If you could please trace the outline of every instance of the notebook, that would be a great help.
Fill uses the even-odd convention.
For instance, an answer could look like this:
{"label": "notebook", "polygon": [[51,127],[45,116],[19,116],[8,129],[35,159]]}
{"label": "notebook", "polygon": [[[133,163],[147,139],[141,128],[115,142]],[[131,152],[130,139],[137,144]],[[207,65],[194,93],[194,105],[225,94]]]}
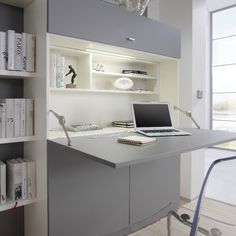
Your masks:
{"label": "notebook", "polygon": [[156,138],[145,137],[134,135],[133,136],[121,137],[116,140],[120,143],[135,145],[139,145],[138,146],[149,143],[157,141],[156,140]]}
{"label": "notebook", "polygon": [[132,104],[133,118],[135,131],[144,135],[151,137],[172,136],[176,136],[191,135],[190,133],[174,128],[172,124],[170,112],[168,103],[143,103],[135,102]]}

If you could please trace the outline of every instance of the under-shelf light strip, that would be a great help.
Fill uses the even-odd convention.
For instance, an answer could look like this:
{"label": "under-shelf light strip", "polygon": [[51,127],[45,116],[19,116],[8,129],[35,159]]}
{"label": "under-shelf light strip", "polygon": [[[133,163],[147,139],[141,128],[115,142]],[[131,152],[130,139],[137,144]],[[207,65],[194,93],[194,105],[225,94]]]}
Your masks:
{"label": "under-shelf light strip", "polygon": [[93,49],[86,49],[87,52],[95,53],[111,56],[121,57],[123,58],[136,59],[135,57],[121,54],[113,53],[110,52],[97,50]]}

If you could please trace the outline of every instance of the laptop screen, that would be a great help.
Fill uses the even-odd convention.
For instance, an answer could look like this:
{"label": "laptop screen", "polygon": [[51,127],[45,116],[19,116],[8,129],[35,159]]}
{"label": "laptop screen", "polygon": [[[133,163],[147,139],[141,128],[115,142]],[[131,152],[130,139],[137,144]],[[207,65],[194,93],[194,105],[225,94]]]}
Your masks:
{"label": "laptop screen", "polygon": [[136,103],[134,104],[133,105],[133,111],[134,119],[137,128],[148,127],[170,127],[172,126],[170,114],[168,104],[166,103]]}

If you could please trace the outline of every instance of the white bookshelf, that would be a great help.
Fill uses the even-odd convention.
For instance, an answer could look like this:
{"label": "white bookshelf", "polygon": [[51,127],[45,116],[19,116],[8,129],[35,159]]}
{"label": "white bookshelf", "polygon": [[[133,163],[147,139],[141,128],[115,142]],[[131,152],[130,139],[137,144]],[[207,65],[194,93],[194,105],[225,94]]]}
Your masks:
{"label": "white bookshelf", "polygon": [[50,92],[59,92],[67,94],[72,93],[106,93],[123,94],[128,94],[145,95],[158,95],[158,93],[157,92],[149,91],[145,91],[139,90],[141,91],[122,90],[111,90],[87,89],[78,89],[60,88],[50,88]]}
{"label": "white bookshelf", "polygon": [[21,200],[17,201],[7,200],[8,201],[4,204],[0,204],[0,212],[8,210],[14,210],[16,208],[24,206],[35,203],[36,201],[37,203],[37,199],[36,198],[34,199]]}
{"label": "white bookshelf", "polygon": [[33,141],[35,140],[35,136],[24,136],[26,137],[21,137],[5,138],[0,138],[0,144],[7,144],[12,143],[27,142]]}
{"label": "white bookshelf", "polygon": [[36,73],[27,72],[19,71],[14,71],[4,70],[0,70],[0,78],[15,79],[22,79],[27,78],[31,79],[35,77],[36,75]]}

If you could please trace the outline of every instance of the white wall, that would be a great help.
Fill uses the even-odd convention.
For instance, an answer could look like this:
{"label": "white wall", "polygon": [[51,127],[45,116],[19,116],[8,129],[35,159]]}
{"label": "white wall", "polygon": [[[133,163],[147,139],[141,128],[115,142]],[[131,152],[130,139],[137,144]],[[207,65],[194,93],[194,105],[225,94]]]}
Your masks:
{"label": "white wall", "polygon": [[[206,0],[177,0],[152,0],[149,6],[149,17],[155,18],[172,25],[180,29],[182,33],[181,56],[179,72],[179,106],[187,110],[192,110],[194,116],[202,128],[209,128],[209,80],[209,39],[209,15],[206,4]],[[188,199],[194,199],[198,194],[202,182],[204,171],[204,150],[200,150],[195,152],[184,154],[181,161],[181,196]],[[191,127],[192,123],[189,119],[180,114],[180,127]],[[204,99],[197,99],[196,94],[198,89],[203,90]],[[151,10],[152,5],[156,6],[155,10]]]}
{"label": "white wall", "polygon": [[213,11],[218,10],[223,8],[233,6],[231,5],[236,5],[236,0],[207,0],[207,6],[209,10],[209,11]]}

